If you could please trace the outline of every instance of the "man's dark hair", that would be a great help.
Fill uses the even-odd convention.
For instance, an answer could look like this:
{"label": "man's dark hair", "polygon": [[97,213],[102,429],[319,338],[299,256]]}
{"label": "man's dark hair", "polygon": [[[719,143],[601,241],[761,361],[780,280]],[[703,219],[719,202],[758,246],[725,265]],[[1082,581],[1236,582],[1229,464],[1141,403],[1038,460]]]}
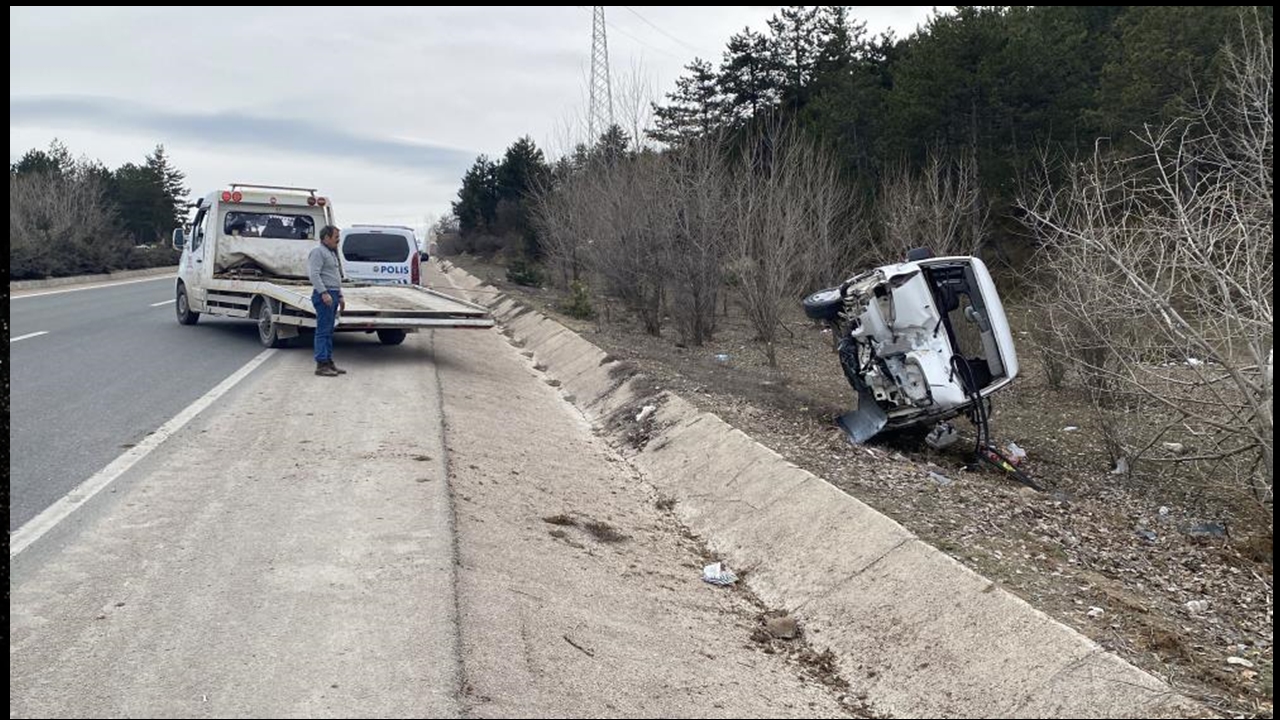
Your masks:
{"label": "man's dark hair", "polygon": [[339,232],[339,228],[332,225],[327,225],[321,230],[320,239],[325,240],[336,236]]}

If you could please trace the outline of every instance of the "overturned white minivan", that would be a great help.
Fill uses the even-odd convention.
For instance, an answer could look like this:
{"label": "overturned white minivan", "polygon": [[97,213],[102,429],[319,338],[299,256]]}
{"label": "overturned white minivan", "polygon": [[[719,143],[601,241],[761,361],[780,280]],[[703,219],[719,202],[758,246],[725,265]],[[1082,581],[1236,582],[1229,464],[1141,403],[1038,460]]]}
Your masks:
{"label": "overturned white minivan", "polygon": [[1018,362],[1007,318],[989,271],[981,260],[971,256],[929,257],[927,252],[914,252],[908,262],[878,267],[850,278],[837,287],[817,291],[802,301],[808,317],[830,323],[836,336],[840,364],[857,397],[858,407],[838,420],[854,442],[863,443],[883,429],[937,423],[968,411],[985,416],[984,399],[1010,383],[1018,373]]}

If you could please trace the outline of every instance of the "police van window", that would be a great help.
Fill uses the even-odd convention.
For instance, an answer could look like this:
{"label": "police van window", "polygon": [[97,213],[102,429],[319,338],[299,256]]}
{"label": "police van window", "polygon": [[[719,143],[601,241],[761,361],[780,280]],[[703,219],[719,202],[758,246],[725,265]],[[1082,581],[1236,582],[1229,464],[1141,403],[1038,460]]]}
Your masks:
{"label": "police van window", "polygon": [[412,253],[410,249],[411,241],[403,235],[378,233],[360,233],[354,232],[346,235],[343,240],[342,249],[345,260],[353,262],[406,262]]}
{"label": "police van window", "polygon": [[224,217],[224,235],[278,239],[297,239],[308,240],[315,239],[315,221],[310,215],[297,215],[286,213],[256,212],[249,211],[228,211]]}

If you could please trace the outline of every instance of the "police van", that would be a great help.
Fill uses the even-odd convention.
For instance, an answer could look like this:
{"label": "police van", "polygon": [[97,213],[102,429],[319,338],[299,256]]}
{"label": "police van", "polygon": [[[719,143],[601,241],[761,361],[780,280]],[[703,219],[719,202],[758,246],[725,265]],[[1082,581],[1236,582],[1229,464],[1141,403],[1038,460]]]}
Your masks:
{"label": "police van", "polygon": [[413,229],[403,226],[357,224],[342,229],[339,248],[343,261],[344,276],[351,281],[374,284],[420,285],[421,276],[421,257],[417,238]]}

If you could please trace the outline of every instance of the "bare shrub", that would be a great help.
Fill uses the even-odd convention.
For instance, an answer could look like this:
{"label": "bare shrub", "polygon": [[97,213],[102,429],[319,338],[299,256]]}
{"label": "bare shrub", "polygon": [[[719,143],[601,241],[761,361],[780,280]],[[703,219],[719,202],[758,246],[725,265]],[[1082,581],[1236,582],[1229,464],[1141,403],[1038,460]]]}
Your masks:
{"label": "bare shrub", "polygon": [[1273,237],[1272,40],[1260,25],[1247,29],[1242,49],[1232,53],[1225,92],[1189,119],[1138,132],[1145,151],[1137,157],[1111,158],[1100,147],[1089,161],[1065,170],[1068,179],[1054,188],[1047,182],[1021,202],[1029,224],[1042,243],[1041,276],[1054,279],[1039,299],[1041,317],[1069,355],[1099,412],[1111,423],[1119,445],[1130,460],[1194,470],[1214,483],[1232,483],[1266,503],[1271,500],[1273,472],[1272,357]]}

